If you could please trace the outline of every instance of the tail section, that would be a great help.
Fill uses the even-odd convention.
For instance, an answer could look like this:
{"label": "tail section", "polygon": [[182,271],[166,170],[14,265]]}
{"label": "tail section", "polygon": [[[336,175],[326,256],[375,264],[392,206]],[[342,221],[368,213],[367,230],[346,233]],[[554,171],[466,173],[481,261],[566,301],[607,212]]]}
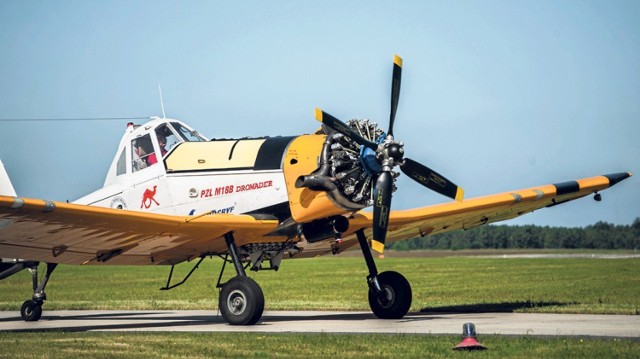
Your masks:
{"label": "tail section", "polygon": [[1,160],[0,161],[0,195],[11,196],[15,197],[16,193],[7,173]]}
{"label": "tail section", "polygon": [[[37,262],[26,262],[20,259],[2,258],[0,256],[0,280],[2,280],[13,275],[30,266],[37,266]],[[7,173],[1,160],[0,161],[0,195],[11,196],[15,197],[16,193]]]}

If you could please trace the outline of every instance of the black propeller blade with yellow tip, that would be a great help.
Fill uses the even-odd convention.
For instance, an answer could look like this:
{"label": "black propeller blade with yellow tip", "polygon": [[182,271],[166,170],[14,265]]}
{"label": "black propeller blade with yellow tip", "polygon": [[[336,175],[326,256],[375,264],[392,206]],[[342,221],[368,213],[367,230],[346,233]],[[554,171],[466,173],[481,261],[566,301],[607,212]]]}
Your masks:
{"label": "black propeller blade with yellow tip", "polygon": [[404,158],[404,145],[400,142],[395,141],[393,137],[393,128],[399,100],[403,60],[395,54],[393,69],[391,93],[391,105],[388,132],[386,138],[378,144],[366,139],[343,122],[318,108],[314,111],[316,119],[334,130],[343,134],[362,146],[368,147],[376,153],[376,158],[380,164],[381,171],[377,174],[373,191],[373,237],[371,245],[374,250],[383,253],[391,209],[393,185],[393,176],[392,171],[394,167],[399,165],[403,173],[425,187],[443,195],[461,202],[464,195],[464,190],[428,167],[408,158]]}
{"label": "black propeller blade with yellow tip", "polygon": [[363,146],[376,150],[378,145],[366,139],[356,132],[351,129],[348,125],[331,115],[325,112],[318,108],[315,108],[315,118],[322,123],[336,131],[341,133],[350,138],[357,143]]}
{"label": "black propeller blade with yellow tip", "polygon": [[398,55],[394,55],[394,62],[392,78],[390,116],[388,132],[389,135],[393,136],[393,127],[395,120],[396,113],[399,100],[401,80],[402,68],[402,59]]}
{"label": "black propeller blade with yellow tip", "polygon": [[462,201],[464,194],[464,190],[445,178],[441,175],[427,167],[409,158],[405,158],[404,164],[400,166],[402,172],[418,183],[425,187],[457,201]]}

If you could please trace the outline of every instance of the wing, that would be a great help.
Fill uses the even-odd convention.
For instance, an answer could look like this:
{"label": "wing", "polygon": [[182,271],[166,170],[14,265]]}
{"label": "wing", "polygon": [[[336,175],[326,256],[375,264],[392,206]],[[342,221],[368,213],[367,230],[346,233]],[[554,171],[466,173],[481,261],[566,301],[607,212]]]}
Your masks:
{"label": "wing", "polygon": [[[390,215],[387,238],[387,242],[407,239],[459,229],[469,229],[485,224],[514,218],[541,208],[553,206],[583,197],[608,188],[631,176],[631,174],[624,172],[535,187],[469,199],[459,202],[452,202],[408,210],[392,211]],[[369,239],[372,220],[372,213],[362,213],[354,216],[350,221],[350,234],[359,229],[365,229]],[[344,238],[352,241],[356,237],[352,235]]]}
{"label": "wing", "polygon": [[[225,253],[227,249],[223,236],[233,231],[237,246],[265,242],[264,236],[269,235],[269,242],[286,242],[288,237],[270,235],[278,226],[278,220],[266,220],[247,215],[220,214],[196,217],[170,216],[16,197],[0,196],[0,257],[69,264],[174,264],[197,257],[205,253]],[[606,189],[631,176],[629,173],[618,173],[531,188],[409,210],[395,211],[390,214],[388,240],[394,241],[459,229],[469,229],[480,225],[513,218],[544,207],[555,206]],[[343,237],[344,241],[336,252],[331,241],[323,241],[307,246],[297,257],[307,257],[343,251],[357,244],[355,232],[361,228],[371,237],[372,213],[356,213],[349,219],[350,227]]]}
{"label": "wing", "polygon": [[[70,264],[174,264],[197,257],[205,253],[224,253],[227,249],[223,236],[232,230],[238,246],[256,242],[264,242],[263,236],[277,228],[278,220],[261,220],[248,215],[219,214],[196,217],[184,217],[154,214],[24,198],[0,196],[0,257]],[[286,237],[269,237],[269,242],[286,242]]]}

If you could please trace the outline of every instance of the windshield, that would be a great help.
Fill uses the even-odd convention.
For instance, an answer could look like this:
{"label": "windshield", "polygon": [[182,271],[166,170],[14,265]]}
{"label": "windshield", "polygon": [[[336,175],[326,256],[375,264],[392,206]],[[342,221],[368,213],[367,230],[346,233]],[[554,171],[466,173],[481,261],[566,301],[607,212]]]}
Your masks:
{"label": "windshield", "polygon": [[207,141],[205,138],[200,135],[199,135],[197,131],[193,131],[189,129],[177,122],[171,122],[171,124],[178,133],[185,141],[194,142]]}

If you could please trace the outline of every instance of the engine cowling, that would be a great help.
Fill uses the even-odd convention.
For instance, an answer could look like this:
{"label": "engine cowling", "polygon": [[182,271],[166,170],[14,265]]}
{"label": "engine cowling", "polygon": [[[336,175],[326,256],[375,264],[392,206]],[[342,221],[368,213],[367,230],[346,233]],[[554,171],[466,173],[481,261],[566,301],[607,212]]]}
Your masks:
{"label": "engine cowling", "polygon": [[[285,159],[284,168],[293,220],[299,223],[356,211],[372,205],[373,178],[379,173],[379,165],[373,151],[368,151],[341,133],[331,132],[326,135],[307,135],[298,137],[290,144]],[[383,138],[384,134],[375,123],[365,120],[352,120],[347,124],[373,141]]]}

